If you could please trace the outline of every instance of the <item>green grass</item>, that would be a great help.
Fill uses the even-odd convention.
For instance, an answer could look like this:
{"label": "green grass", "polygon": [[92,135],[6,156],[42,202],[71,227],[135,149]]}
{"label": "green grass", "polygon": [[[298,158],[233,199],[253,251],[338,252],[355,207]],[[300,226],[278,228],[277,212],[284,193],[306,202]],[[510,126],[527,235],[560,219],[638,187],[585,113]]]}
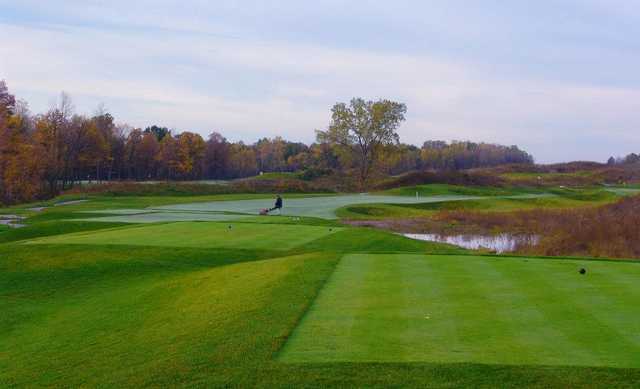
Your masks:
{"label": "green grass", "polygon": [[445,244],[419,241],[406,238],[400,235],[387,233],[379,230],[364,228],[346,228],[339,232],[325,236],[302,246],[299,249],[306,251],[318,251],[344,253],[360,253],[364,252],[385,253],[403,252],[414,253],[434,253],[457,254],[466,253],[468,250]]}
{"label": "green grass", "polygon": [[609,190],[597,188],[597,189],[586,188],[582,189],[564,188],[553,188],[548,191],[565,199],[589,202],[609,202],[620,198],[619,195]]}
{"label": "green grass", "polygon": [[[182,250],[172,253],[162,250],[92,247],[91,260],[87,259],[87,252],[58,245],[59,253],[52,247],[16,247],[14,260],[2,262],[1,284],[3,293],[0,341],[4,349],[0,356],[0,386],[166,386],[183,382],[217,384],[255,380],[244,372],[268,360],[304,309],[322,279],[330,272],[334,258],[311,254],[258,261],[259,253]],[[24,258],[31,258],[31,263],[24,263]]]}
{"label": "green grass", "polygon": [[603,204],[614,201],[620,198],[613,194],[602,194],[590,194],[570,196],[558,195],[554,197],[526,198],[500,198],[481,200],[450,201],[435,203],[429,203],[410,205],[402,205],[398,206],[417,210],[429,211],[456,210],[491,211],[512,211],[536,209],[546,209],[571,208],[585,206],[594,206]]}
{"label": "green grass", "polygon": [[[378,230],[340,226],[338,221],[309,217],[249,217],[233,222],[192,222],[134,225],[114,223],[71,221],[81,215],[93,218],[116,210],[224,200],[271,199],[260,195],[228,195],[220,196],[117,197],[91,195],[86,203],[51,208],[37,214],[21,206],[1,211],[28,215],[28,227],[0,233],[0,387],[48,386],[59,387],[365,387],[635,387],[640,380],[640,369],[630,361],[637,361],[638,341],[638,265],[633,263],[489,257],[472,256],[468,251],[447,245],[416,241]],[[316,320],[334,314],[335,324],[352,316],[354,327],[343,327],[335,337],[318,336],[309,341],[308,327]],[[417,308],[442,314],[428,323],[408,321]],[[397,212],[433,212],[393,206]],[[578,265],[590,269],[586,277],[577,276]],[[324,325],[318,331],[335,331],[338,326]],[[394,314],[381,317],[375,315],[388,309]],[[365,348],[376,357],[362,357]],[[315,344],[317,354],[304,349]],[[464,353],[454,353],[451,346],[459,347]],[[324,348],[327,342],[334,342],[334,348]]]}
{"label": "green grass", "polygon": [[427,217],[432,216],[439,211],[490,211],[503,212],[542,208],[567,208],[588,205],[594,205],[593,202],[587,202],[556,197],[540,197],[538,198],[486,198],[480,199],[447,201],[411,204],[382,204],[358,205],[343,207],[336,212],[339,217],[347,219],[366,219],[404,218]]}
{"label": "green grass", "polygon": [[[361,194],[351,194],[351,195],[317,196],[302,198],[293,198],[285,197],[282,214],[291,216],[333,219],[337,218],[336,211],[345,206],[351,206],[355,204],[406,204],[460,200],[470,199],[475,197],[455,195],[427,196],[420,198],[401,196]],[[154,208],[159,211],[206,212],[226,212],[241,213],[257,215],[261,209],[272,206],[273,200],[257,199],[259,200],[219,201],[211,202],[173,205]]]}
{"label": "green grass", "polygon": [[404,187],[388,190],[384,194],[406,196],[415,196],[416,192],[421,196],[448,195],[477,196],[507,196],[534,193],[539,193],[540,189],[528,188],[509,188],[487,187],[480,187],[462,186],[443,184],[429,184],[425,185],[421,185],[408,187]]}
{"label": "green grass", "polygon": [[[562,365],[640,368],[640,324],[635,318],[640,317],[640,309],[635,302],[640,296],[640,289],[635,282],[640,276],[640,265],[631,263],[589,262],[585,261],[407,255],[362,255],[345,256],[304,319],[282,351],[279,360],[287,362],[412,362],[485,363],[527,365]],[[588,274],[582,277],[577,270],[582,267],[588,268]]]}
{"label": "green grass", "polygon": [[543,178],[541,179],[550,178],[575,177],[580,177],[589,176],[594,173],[587,171],[577,171],[579,172],[565,173],[554,173],[532,172],[518,172],[504,173],[499,176],[512,179],[536,179],[539,177]]}
{"label": "green grass", "polygon": [[[428,212],[421,209],[423,205],[425,206],[429,203],[423,203],[419,204],[406,205],[394,204],[369,204],[351,205],[337,209],[335,214],[342,219],[373,219],[396,218],[406,218],[430,216],[433,212]],[[454,201],[446,201],[446,203],[453,203],[460,200]],[[432,203],[434,206],[440,203]]]}
{"label": "green grass", "polygon": [[300,225],[274,225],[247,223],[179,222],[178,223],[156,224],[140,227],[128,227],[111,229],[106,231],[84,232],[42,238],[28,242],[32,244],[70,244],[93,245],[113,245],[181,247],[245,249],[258,249],[289,250],[301,245],[340,231],[343,228]]}
{"label": "green grass", "polygon": [[[429,202],[410,204],[367,204],[351,205],[338,209],[336,213],[339,217],[349,219],[373,219],[427,217],[434,215],[437,211],[478,211],[505,212],[536,209],[552,209],[602,205],[618,200],[623,194],[607,189],[582,189],[552,188],[547,190],[547,194],[539,194],[528,197],[521,193],[517,195],[498,195],[499,191],[491,195],[484,195],[483,198],[464,200]],[[485,193],[491,193],[490,188],[486,188]]]}
{"label": "green grass", "polygon": [[48,236],[67,234],[68,233],[91,231],[123,226],[125,224],[119,223],[91,222],[81,221],[63,221],[50,221],[30,224],[25,227],[12,229],[0,234],[0,244]]}
{"label": "green grass", "polygon": [[247,215],[212,213],[184,212],[151,212],[127,215],[100,215],[96,217],[77,219],[75,220],[80,220],[100,222],[110,222],[135,224],[169,222],[190,221],[235,221],[250,217],[252,216]]}

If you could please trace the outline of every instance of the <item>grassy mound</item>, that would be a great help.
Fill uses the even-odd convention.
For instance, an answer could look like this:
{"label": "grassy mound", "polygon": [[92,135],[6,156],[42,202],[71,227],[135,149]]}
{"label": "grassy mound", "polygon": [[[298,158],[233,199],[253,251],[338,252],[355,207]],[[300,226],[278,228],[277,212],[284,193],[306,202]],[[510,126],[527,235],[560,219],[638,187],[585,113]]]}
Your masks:
{"label": "grassy mound", "polygon": [[[554,188],[540,192],[531,188],[508,189],[484,187],[459,187],[447,185],[426,185],[392,190],[386,192],[398,195],[412,196],[417,192],[425,201],[412,204],[374,204],[352,205],[339,209],[337,213],[339,217],[347,219],[372,219],[429,217],[440,211],[463,211],[467,212],[484,211],[507,212],[524,210],[545,209],[562,209],[595,206],[611,203],[619,199],[627,192],[618,192],[608,189],[580,189]],[[471,199],[459,199],[427,202],[430,196],[441,196],[452,195],[475,196]]]}
{"label": "grassy mound", "polygon": [[331,271],[334,258],[329,256],[307,255],[260,260],[257,252],[225,252],[188,249],[171,253],[166,250],[91,247],[80,250],[63,246],[18,247],[11,258],[0,263],[2,294],[12,298],[2,300],[3,315],[0,321],[0,342],[7,347],[0,357],[0,380],[4,385],[73,386],[164,386],[184,382],[218,384],[230,381],[242,386],[242,381],[251,380],[238,365],[248,368],[269,359],[301,314],[323,278]]}
{"label": "grassy mound", "polygon": [[538,192],[534,189],[516,188],[506,188],[487,186],[466,186],[443,184],[431,184],[427,185],[419,185],[396,188],[385,191],[386,194],[405,196],[416,196],[416,192],[420,196],[452,195],[473,196],[507,196],[531,193]]}

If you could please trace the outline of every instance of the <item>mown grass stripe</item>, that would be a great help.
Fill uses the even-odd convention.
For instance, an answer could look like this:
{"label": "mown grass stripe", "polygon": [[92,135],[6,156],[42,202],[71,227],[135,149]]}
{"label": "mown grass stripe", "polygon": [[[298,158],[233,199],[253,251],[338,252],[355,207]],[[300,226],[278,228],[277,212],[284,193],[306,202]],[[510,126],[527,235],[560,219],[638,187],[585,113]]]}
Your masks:
{"label": "mown grass stripe", "polygon": [[[280,359],[287,362],[440,362],[459,363],[466,362],[520,365],[563,365],[636,367],[640,361],[636,356],[635,344],[626,339],[633,327],[598,316],[607,314],[606,300],[596,301],[592,310],[587,310],[567,291],[578,287],[579,278],[570,281],[569,277],[580,277],[575,268],[580,262],[492,258],[488,257],[358,254],[345,256],[333,276],[283,350]],[[612,281],[606,278],[596,281],[600,286]],[[543,279],[548,279],[555,287],[547,286]],[[626,321],[634,313],[626,310]],[[604,261],[601,266],[615,265]],[[606,339],[614,339],[607,347]]]}

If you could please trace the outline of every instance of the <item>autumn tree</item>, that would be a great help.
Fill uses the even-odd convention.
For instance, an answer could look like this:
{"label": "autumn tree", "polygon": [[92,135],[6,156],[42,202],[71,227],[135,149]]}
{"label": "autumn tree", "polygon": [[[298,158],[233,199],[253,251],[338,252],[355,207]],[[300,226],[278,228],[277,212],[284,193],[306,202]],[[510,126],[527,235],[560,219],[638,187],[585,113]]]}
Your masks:
{"label": "autumn tree", "polygon": [[285,150],[286,146],[286,143],[280,136],[273,139],[264,138],[258,141],[255,145],[257,156],[258,169],[261,171],[276,172],[285,170],[286,166]]}
{"label": "autumn tree", "polygon": [[142,138],[137,146],[135,163],[137,164],[140,171],[140,175],[146,179],[151,178],[157,178],[158,172],[158,157],[160,150],[160,143],[157,137],[154,133],[146,132],[146,131],[142,134]]}
{"label": "autumn tree", "polygon": [[406,105],[388,100],[366,101],[361,98],[353,98],[349,104],[339,103],[333,106],[331,123],[326,131],[317,131],[317,138],[319,142],[339,145],[354,155],[353,159],[357,161],[361,188],[365,187],[374,161],[383,145],[398,143],[399,137],[396,131],[400,125],[405,119]]}
{"label": "autumn tree", "polygon": [[230,151],[230,158],[229,165],[231,177],[245,177],[257,174],[258,170],[256,153],[254,148],[246,145],[242,142],[231,144]]}
{"label": "autumn tree", "polygon": [[457,170],[484,167],[488,167],[506,164],[529,164],[533,163],[533,157],[516,146],[506,146],[486,143],[462,142],[425,141],[421,150],[421,166],[425,169],[436,169]]}
{"label": "autumn tree", "polygon": [[205,176],[209,178],[218,179],[226,178],[229,173],[229,162],[230,146],[226,138],[224,138],[219,132],[212,132],[209,137],[206,143],[205,158]]}
{"label": "autumn tree", "polygon": [[156,125],[152,125],[152,126],[145,128],[144,133],[148,133],[152,134],[157,138],[158,142],[162,141],[163,138],[171,134],[171,131],[166,127],[161,127]]}
{"label": "autumn tree", "polygon": [[394,175],[409,171],[418,169],[420,165],[420,149],[414,145],[402,144],[393,144],[383,146],[379,155],[376,161],[376,168],[382,173]]}
{"label": "autumn tree", "polygon": [[113,145],[120,141],[118,140],[119,132],[115,124],[114,118],[102,105],[99,106],[91,120],[92,120],[100,136],[104,142],[102,153],[102,158],[96,167],[96,179],[100,180],[103,178],[110,179],[112,175],[117,156],[113,153],[118,151]]}
{"label": "autumn tree", "polygon": [[175,178],[179,168],[179,164],[177,150],[177,140],[172,136],[165,136],[160,142],[160,149],[157,158],[159,165],[160,173],[163,178],[170,179]]}
{"label": "autumn tree", "polygon": [[113,178],[120,179],[126,177],[126,160],[125,155],[126,135],[128,131],[128,127],[125,125],[114,125],[110,139],[110,164],[107,173],[107,180],[111,180]]}
{"label": "autumn tree", "polygon": [[90,180],[95,179],[100,180],[102,168],[105,166],[109,158],[110,152],[109,141],[98,127],[96,121],[81,115],[74,115],[71,119],[62,135],[64,146],[64,154],[62,184],[64,189],[78,180],[86,179]]}
{"label": "autumn tree", "polygon": [[29,127],[26,123],[29,119],[26,109],[17,109],[15,98],[9,92],[4,82],[0,80],[0,202],[7,204],[33,200],[41,193],[41,168],[40,159],[36,158],[37,152],[28,132]]}
{"label": "autumn tree", "polygon": [[143,137],[143,131],[137,128],[130,131],[127,137],[124,150],[125,158],[126,174],[128,178],[132,178],[138,180],[144,178],[144,173],[142,170],[142,165],[140,149]]}
{"label": "autumn tree", "polygon": [[43,171],[44,179],[48,184],[49,193],[52,195],[57,193],[61,185],[65,176],[65,172],[67,153],[67,144],[68,136],[71,126],[71,121],[73,110],[73,105],[70,98],[67,94],[62,93],[58,104],[43,115],[36,118],[36,128],[34,136],[36,142],[38,146],[38,154],[43,164]]}
{"label": "autumn tree", "polygon": [[182,132],[177,138],[177,146],[176,153],[177,159],[176,172],[180,178],[191,179],[196,179],[201,178],[204,170],[204,160],[206,145],[202,137],[198,134],[190,132]]}
{"label": "autumn tree", "polygon": [[[347,104],[339,103],[333,106],[330,125],[326,130],[317,132],[318,142],[310,145],[288,141],[280,137],[264,138],[253,144],[230,142],[217,132],[212,133],[205,142],[200,135],[190,132],[174,133],[166,127],[153,125],[142,130],[115,123],[115,119],[102,105],[90,116],[75,114],[71,99],[63,93],[57,104],[44,113],[34,116],[30,114],[26,104],[11,94],[4,81],[0,81],[0,203],[12,203],[53,196],[75,184],[78,180],[147,179],[171,179],[236,178],[252,176],[260,172],[302,171],[306,180],[334,174],[352,181],[350,174],[355,172],[357,182],[364,188],[374,171],[379,174],[397,174],[416,169],[464,169],[512,163],[532,163],[534,158],[517,147],[483,143],[428,141],[421,147],[399,143],[397,129],[405,119],[406,105],[388,100],[368,101],[357,98]],[[609,163],[640,163],[640,157],[635,153],[624,158],[610,159]]]}
{"label": "autumn tree", "polygon": [[10,93],[6,84],[5,80],[0,80],[0,110],[2,110],[2,114],[7,117],[13,114],[16,106],[16,101],[15,96]]}

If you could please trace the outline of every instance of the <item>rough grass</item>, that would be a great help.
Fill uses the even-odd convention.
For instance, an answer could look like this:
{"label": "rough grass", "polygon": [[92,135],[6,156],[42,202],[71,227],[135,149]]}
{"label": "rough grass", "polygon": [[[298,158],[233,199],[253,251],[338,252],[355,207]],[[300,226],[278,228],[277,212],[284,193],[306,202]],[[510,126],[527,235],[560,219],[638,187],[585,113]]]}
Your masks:
{"label": "rough grass", "polygon": [[[470,188],[466,190],[448,186],[428,185],[426,190],[439,194],[454,191],[482,197],[477,199],[430,202],[411,204],[379,204],[351,205],[338,210],[337,215],[344,219],[354,219],[358,220],[396,218],[420,218],[433,217],[442,211],[507,212],[522,210],[543,209],[556,209],[595,206],[614,202],[619,199],[622,194],[604,189],[578,189],[556,188],[547,190],[548,193],[532,194],[528,196],[529,189],[519,189],[511,191],[493,188]],[[417,188],[403,188],[408,195]]]}
{"label": "rough grass", "polygon": [[375,185],[375,189],[388,189],[406,187],[417,185],[438,184],[479,187],[502,187],[506,184],[505,180],[492,173],[487,174],[482,172],[476,171],[415,171],[384,179]]}
{"label": "rough grass", "polygon": [[[416,206],[405,206],[389,204],[362,204],[360,205],[352,205],[340,208],[336,211],[336,215],[342,219],[368,219],[391,218],[409,218],[429,216],[433,213],[420,208],[420,204],[416,204]],[[454,201],[446,201],[449,202],[456,202]]]}
{"label": "rough grass", "polygon": [[640,222],[637,216],[640,211],[640,196],[622,198],[617,202],[596,207],[591,207],[560,209],[543,209],[498,213],[489,213],[453,211],[438,216],[443,223],[453,223],[457,225],[473,226],[488,231],[504,231],[518,233],[535,233],[542,237],[540,243],[534,246],[520,247],[520,252],[528,254],[626,258],[640,258]]}
{"label": "rough grass", "polygon": [[551,192],[556,196],[525,198],[498,198],[483,200],[468,200],[457,202],[450,201],[448,202],[430,203],[410,205],[400,205],[403,207],[414,208],[422,210],[441,211],[461,210],[480,211],[509,211],[530,209],[551,208],[568,208],[588,206],[594,206],[615,201],[620,197],[611,192],[602,190],[594,191],[573,191],[569,192],[561,190]]}
{"label": "rough grass", "polygon": [[385,191],[386,194],[406,196],[415,196],[417,192],[421,196],[448,195],[481,196],[503,196],[525,194],[540,191],[536,189],[520,188],[509,188],[485,186],[467,186],[443,184],[429,184],[427,185],[420,185],[396,188]]}

